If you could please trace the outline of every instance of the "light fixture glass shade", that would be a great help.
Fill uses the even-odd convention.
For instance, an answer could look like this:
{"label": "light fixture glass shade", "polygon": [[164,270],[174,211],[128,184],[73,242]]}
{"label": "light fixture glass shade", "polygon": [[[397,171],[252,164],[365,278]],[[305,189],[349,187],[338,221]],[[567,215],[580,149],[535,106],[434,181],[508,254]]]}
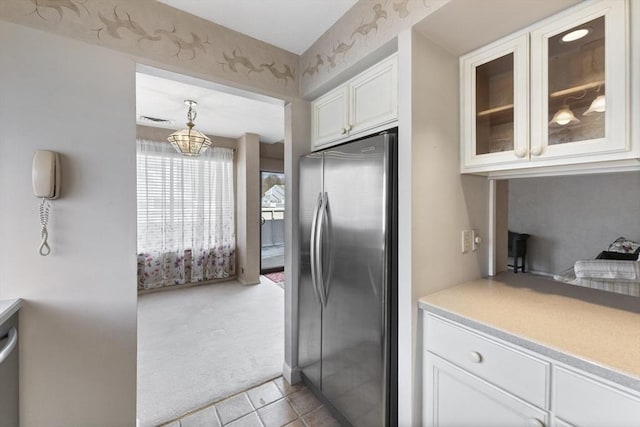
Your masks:
{"label": "light fixture glass shade", "polygon": [[197,102],[190,100],[184,100],[185,104],[189,107],[187,115],[188,120],[187,125],[188,128],[177,131],[171,134],[167,139],[176,150],[180,153],[187,156],[198,156],[205,151],[208,147],[212,145],[212,141],[206,136],[200,132],[193,129],[194,125],[194,121],[197,115],[195,108]]}
{"label": "light fixture glass shade", "polygon": [[561,39],[564,42],[570,42],[578,40],[584,37],[588,34],[589,34],[590,30],[589,28],[581,28],[574,30],[564,35]]}
{"label": "light fixture glass shade", "polygon": [[183,155],[192,156],[198,156],[207,150],[209,146],[211,146],[212,142],[209,138],[197,130],[190,127],[189,128],[180,130],[173,133],[168,137],[168,140],[175,149]]}
{"label": "light fixture glass shade", "polygon": [[592,102],[589,108],[583,114],[583,116],[587,116],[595,112],[601,113],[606,111],[606,100],[605,95],[598,95]]}
{"label": "light fixture glass shade", "polygon": [[573,124],[581,122],[576,118],[574,114],[568,105],[563,105],[554,115],[548,125],[555,126],[563,126],[569,124]]}

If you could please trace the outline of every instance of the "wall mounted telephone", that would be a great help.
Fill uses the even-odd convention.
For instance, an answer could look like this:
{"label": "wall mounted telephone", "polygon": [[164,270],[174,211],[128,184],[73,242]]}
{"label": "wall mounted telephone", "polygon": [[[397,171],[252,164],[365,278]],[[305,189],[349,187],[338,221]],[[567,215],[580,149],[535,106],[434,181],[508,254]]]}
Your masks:
{"label": "wall mounted telephone", "polygon": [[32,172],[32,179],[34,195],[42,199],[40,209],[41,237],[42,241],[38,251],[41,256],[46,256],[50,254],[51,250],[47,242],[48,236],[48,232],[47,228],[50,206],[48,200],[58,198],[60,194],[60,165],[59,154],[53,151],[39,150],[34,153]]}

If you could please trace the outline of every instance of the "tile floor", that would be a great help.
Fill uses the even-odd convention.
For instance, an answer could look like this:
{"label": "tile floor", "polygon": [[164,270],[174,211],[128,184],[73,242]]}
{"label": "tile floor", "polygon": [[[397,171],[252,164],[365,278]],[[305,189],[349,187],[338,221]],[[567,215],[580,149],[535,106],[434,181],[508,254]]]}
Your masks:
{"label": "tile floor", "polygon": [[338,422],[314,395],[311,391],[302,384],[290,385],[281,377],[238,394],[167,424],[163,427],[218,427],[222,426],[237,427],[336,427],[341,426]]}

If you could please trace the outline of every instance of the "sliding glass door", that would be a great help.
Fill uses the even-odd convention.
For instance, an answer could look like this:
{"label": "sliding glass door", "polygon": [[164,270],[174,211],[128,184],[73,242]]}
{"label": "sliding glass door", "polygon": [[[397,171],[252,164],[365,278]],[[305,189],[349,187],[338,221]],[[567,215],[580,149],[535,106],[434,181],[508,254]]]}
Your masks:
{"label": "sliding glass door", "polygon": [[284,228],[285,178],[283,173],[261,171],[261,273],[267,273],[276,271],[280,271],[284,269]]}

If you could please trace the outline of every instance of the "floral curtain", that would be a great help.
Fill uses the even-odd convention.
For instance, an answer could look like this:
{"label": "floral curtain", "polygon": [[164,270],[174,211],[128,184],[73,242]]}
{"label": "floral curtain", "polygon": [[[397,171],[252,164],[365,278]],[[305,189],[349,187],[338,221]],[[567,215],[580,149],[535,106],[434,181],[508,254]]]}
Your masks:
{"label": "floral curtain", "polygon": [[235,218],[233,170],[233,150],[216,147],[210,148],[198,157],[189,157],[178,154],[169,143],[144,140],[137,140],[137,206],[138,290],[147,289],[235,276]]}

